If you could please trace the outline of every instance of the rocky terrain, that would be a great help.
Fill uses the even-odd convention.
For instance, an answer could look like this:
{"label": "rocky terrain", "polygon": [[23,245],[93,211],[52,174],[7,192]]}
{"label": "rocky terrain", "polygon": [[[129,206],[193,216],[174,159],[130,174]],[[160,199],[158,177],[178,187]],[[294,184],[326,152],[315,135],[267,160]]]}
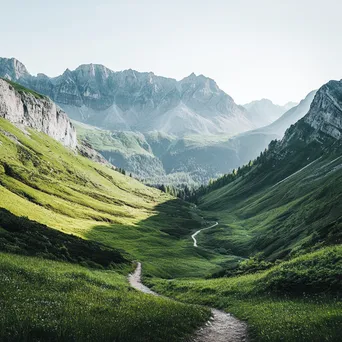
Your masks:
{"label": "rocky terrain", "polygon": [[181,136],[188,134],[210,134],[225,133],[234,134],[259,127],[248,118],[246,109],[236,104],[233,99],[219,88],[215,81],[202,75],[196,76],[194,73],[178,82],[174,79],[157,76],[153,72],[141,73],[130,69],[119,72],[115,72],[101,65],[92,64],[82,65],[73,71],[67,70],[60,76],[52,78],[40,73],[36,77],[29,74],[24,65],[15,59],[0,58],[0,76],[8,78],[38,92],[48,96],[60,106],[73,119],[107,129],[124,130],[134,130],[145,132],[157,130],[166,133]]}
{"label": "rocky terrain", "polygon": [[293,148],[303,144],[315,146],[313,153],[317,154],[324,153],[326,148],[339,143],[342,135],[342,81],[330,81],[318,90],[311,104],[309,112],[300,120],[286,131],[284,138],[275,144],[274,151],[280,155],[285,154],[293,153]]}
{"label": "rocky terrain", "polygon": [[[75,150],[77,144],[76,131],[65,112],[64,112],[53,102],[48,98],[39,94],[2,79],[0,79],[0,116],[19,126],[24,126],[32,128],[40,132],[43,132],[60,142],[65,146]],[[16,75],[23,70],[18,68]]]}

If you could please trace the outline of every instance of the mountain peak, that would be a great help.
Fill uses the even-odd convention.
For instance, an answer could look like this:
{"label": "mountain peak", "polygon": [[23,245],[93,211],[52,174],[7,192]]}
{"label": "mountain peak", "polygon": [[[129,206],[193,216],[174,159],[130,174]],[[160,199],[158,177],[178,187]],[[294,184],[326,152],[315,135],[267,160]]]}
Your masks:
{"label": "mountain peak", "polygon": [[[118,72],[113,71],[100,64],[89,63],[81,65],[73,71],[67,70],[61,75],[54,78],[36,77],[32,76],[21,78],[20,83],[48,96],[58,103],[73,119],[105,128],[139,130],[144,132],[157,129],[167,133],[181,135],[199,133],[211,134],[224,133],[235,134],[255,127],[246,117],[245,110],[235,104],[232,98],[220,89],[215,81],[203,75],[192,74],[180,81],[155,75],[151,72],[139,72],[131,69]],[[8,63],[4,66],[0,65],[0,76],[8,75],[11,70],[13,75],[13,63]]]}
{"label": "mountain peak", "polygon": [[342,81],[330,81],[318,90],[308,113],[304,118],[304,122],[308,124],[315,129],[317,135],[320,132],[339,140],[342,136]]}
{"label": "mountain peak", "polygon": [[5,70],[5,77],[15,81],[23,77],[28,76],[30,75],[25,66],[25,65],[18,60],[14,58],[0,58],[0,68],[4,70]]}
{"label": "mountain peak", "polygon": [[109,75],[110,74],[114,72],[101,64],[95,64],[91,63],[89,64],[83,64],[76,68],[75,71],[76,72],[80,72],[84,74],[84,76],[88,75],[89,76],[94,77],[98,74],[105,77],[106,79]]}

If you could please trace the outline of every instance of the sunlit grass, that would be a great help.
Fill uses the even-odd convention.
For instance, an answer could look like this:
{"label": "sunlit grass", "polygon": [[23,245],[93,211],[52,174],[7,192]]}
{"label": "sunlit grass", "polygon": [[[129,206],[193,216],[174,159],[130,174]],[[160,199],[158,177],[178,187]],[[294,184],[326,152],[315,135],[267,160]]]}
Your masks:
{"label": "sunlit grass", "polygon": [[228,278],[223,278],[208,280],[193,280],[189,279],[168,281],[152,279],[147,281],[156,291],[186,302],[202,304],[223,309],[248,322],[250,334],[257,341],[289,341],[293,342],[298,341],[339,341],[342,321],[341,283],[342,261],[342,246],[323,249],[319,251],[299,257],[289,262],[280,264],[269,270],[254,274]]}
{"label": "sunlit grass", "polygon": [[0,119],[0,207],[4,207],[17,216],[24,216],[66,233],[101,242],[115,248],[119,248],[131,254],[134,259],[144,262],[146,274],[162,276],[167,278],[187,275],[194,276],[204,276],[219,269],[223,257],[217,254],[192,248],[191,233],[204,223],[193,206],[176,199],[155,189],[147,187],[134,179],[123,175],[106,166],[95,163],[66,149],[62,145],[45,135],[31,130],[27,135],[4,119]]}
{"label": "sunlit grass", "polygon": [[64,341],[180,341],[208,318],[209,310],[196,306],[191,306],[158,297],[143,294],[130,288],[125,277],[113,271],[104,271],[90,270],[79,266],[29,257],[23,257],[0,253],[0,341],[31,341],[35,340]]}

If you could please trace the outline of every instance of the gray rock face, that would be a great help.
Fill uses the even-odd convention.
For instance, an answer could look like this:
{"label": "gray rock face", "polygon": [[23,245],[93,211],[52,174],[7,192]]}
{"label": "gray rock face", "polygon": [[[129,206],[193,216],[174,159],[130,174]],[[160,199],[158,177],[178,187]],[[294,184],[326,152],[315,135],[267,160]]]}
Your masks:
{"label": "gray rock face", "polygon": [[304,118],[304,122],[310,125],[315,131],[315,135],[322,133],[336,139],[340,139],[342,135],[342,81],[330,81],[319,90],[312,103],[309,113]]}
{"label": "gray rock face", "polygon": [[66,111],[71,118],[86,123],[107,129],[124,130],[133,130],[144,132],[157,130],[166,133],[180,136],[188,134],[208,134],[225,133],[234,134],[258,127],[247,118],[247,112],[243,107],[236,105],[232,98],[221,90],[213,80],[202,75],[198,76],[192,74],[180,81],[157,76],[152,73],[142,73],[132,70],[127,70],[120,72],[114,72],[101,65],[82,65],[73,71],[67,70],[59,77],[51,78],[39,73],[36,78],[20,68],[21,72],[15,72],[15,65],[23,65],[19,62],[0,58],[0,76],[7,77],[31,89],[48,96]]}
{"label": "gray rock face", "polygon": [[309,111],[304,117],[289,128],[286,132],[282,140],[278,141],[272,147],[270,151],[280,159],[285,159],[288,155],[292,156],[296,154],[301,150],[306,149],[311,157],[306,160],[311,160],[313,156],[317,157],[329,152],[332,148],[341,146],[342,139],[342,81],[330,81],[318,90],[311,104]]}
{"label": "gray rock face", "polygon": [[29,76],[30,76],[25,66],[20,62],[14,58],[8,59],[0,58],[0,64],[1,76],[5,78],[7,78],[11,80],[16,80],[21,78],[25,78]]}
{"label": "gray rock face", "polygon": [[16,90],[11,84],[0,78],[0,116],[17,125],[23,125],[45,133],[60,142],[67,147],[75,150],[77,142],[75,129],[66,114],[59,108],[48,97],[40,97],[28,91],[22,90]]}

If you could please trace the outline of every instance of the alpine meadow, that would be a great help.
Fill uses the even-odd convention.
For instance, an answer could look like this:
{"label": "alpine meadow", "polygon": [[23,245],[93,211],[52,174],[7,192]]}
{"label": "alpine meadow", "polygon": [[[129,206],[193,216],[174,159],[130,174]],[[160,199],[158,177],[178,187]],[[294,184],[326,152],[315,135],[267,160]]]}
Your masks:
{"label": "alpine meadow", "polygon": [[40,1],[14,2],[2,5],[4,34],[0,59],[0,342],[69,341],[76,342],[340,342],[342,327],[342,84],[340,63],[342,52],[338,39],[342,31],[341,4],[330,0],[323,6],[311,0],[238,2],[215,0],[208,2],[101,1],[92,4],[79,1],[48,4]]}

